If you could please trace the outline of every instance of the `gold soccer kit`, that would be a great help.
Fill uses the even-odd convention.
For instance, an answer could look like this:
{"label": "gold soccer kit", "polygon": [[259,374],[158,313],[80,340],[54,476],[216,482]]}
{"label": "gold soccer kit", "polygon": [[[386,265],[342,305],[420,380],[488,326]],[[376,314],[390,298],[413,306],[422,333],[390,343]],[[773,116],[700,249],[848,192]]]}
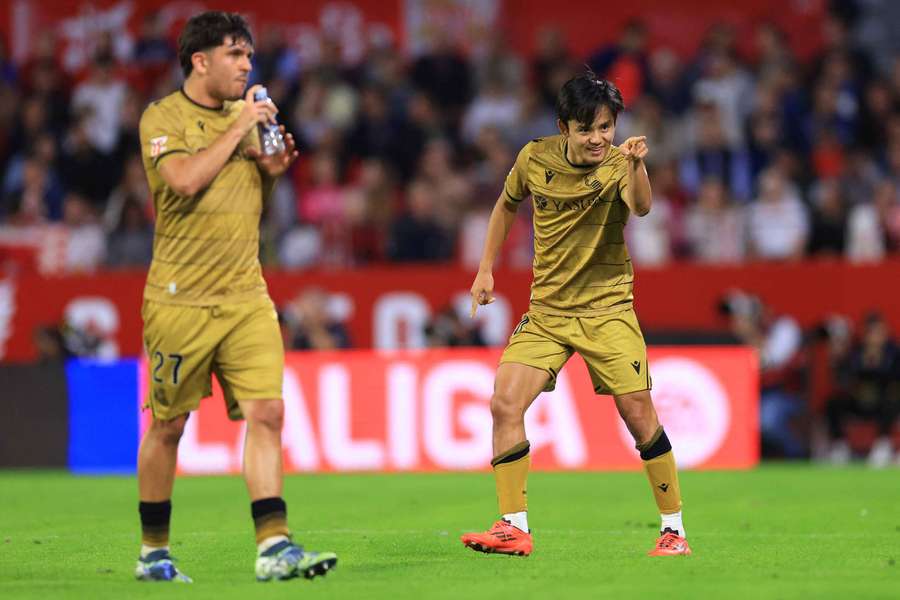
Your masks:
{"label": "gold soccer kit", "polygon": [[556,376],[572,354],[577,351],[586,362],[596,392],[617,395],[650,389],[651,382],[647,366],[645,343],[633,309],[633,270],[624,238],[624,228],[630,212],[622,197],[627,185],[627,160],[616,147],[610,147],[602,163],[588,166],[573,165],[566,158],[566,137],[559,135],[532,141],[521,150],[504,186],[504,199],[512,209],[530,194],[534,205],[534,275],[529,309],[511,336],[500,362],[521,363],[547,371],[551,377],[546,390],[554,389]]}
{"label": "gold soccer kit", "polygon": [[219,110],[196,104],[180,90],[148,106],[140,121],[142,155],[156,214],[153,258],[147,279],[142,310],[145,347],[150,361],[148,405],[157,419],[170,419],[198,408],[201,399],[211,394],[211,373],[215,373],[223,389],[230,418],[241,418],[237,401],[282,398],[283,346],[274,305],[269,297],[258,258],[260,221],[264,192],[273,182],[264,180],[254,160],[246,155],[247,146],[258,145],[255,130],[247,135],[208,187],[191,197],[180,196],[165,183],[159,172],[160,165],[172,156],[198,153],[212,144],[234,123],[243,107],[243,101],[227,102]]}

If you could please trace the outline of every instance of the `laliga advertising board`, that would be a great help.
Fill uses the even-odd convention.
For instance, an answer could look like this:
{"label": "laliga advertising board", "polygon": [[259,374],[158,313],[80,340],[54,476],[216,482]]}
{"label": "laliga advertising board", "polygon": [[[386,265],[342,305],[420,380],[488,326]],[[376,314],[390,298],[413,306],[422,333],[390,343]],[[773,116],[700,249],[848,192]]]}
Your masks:
{"label": "laliga advertising board", "polygon": [[[285,421],[284,462],[286,472],[471,470],[488,468],[491,457],[491,418],[489,404],[500,349],[411,351],[407,352],[354,351],[329,353],[289,353],[284,378]],[[654,400],[682,468],[750,468],[759,461],[758,400],[758,366],[754,351],[741,347],[658,347],[649,350]],[[640,462],[632,440],[618,416],[611,397],[594,395],[584,363],[575,355],[561,373],[555,392],[541,394],[525,417],[532,448],[532,464],[536,470],[583,469],[640,469]],[[244,426],[227,420],[220,390],[216,384],[213,398],[202,401],[201,409],[188,420],[179,455],[179,471],[185,474],[240,473]],[[142,412],[142,430],[146,427],[150,414]],[[146,363],[141,374],[142,390],[146,379]]]}

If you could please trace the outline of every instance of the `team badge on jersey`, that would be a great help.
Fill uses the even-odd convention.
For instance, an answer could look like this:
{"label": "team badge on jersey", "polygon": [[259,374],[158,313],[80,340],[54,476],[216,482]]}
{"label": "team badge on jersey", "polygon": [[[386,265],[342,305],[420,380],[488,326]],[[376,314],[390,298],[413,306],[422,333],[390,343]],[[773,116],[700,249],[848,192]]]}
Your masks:
{"label": "team badge on jersey", "polygon": [[166,147],[168,136],[162,136],[150,139],[150,154],[151,158],[154,158],[166,151]]}

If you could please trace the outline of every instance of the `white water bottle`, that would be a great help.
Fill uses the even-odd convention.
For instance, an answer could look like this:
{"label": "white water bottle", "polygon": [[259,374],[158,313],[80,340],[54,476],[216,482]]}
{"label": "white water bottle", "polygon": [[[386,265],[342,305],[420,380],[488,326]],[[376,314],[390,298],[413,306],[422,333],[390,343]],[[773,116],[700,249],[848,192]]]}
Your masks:
{"label": "white water bottle", "polygon": [[[285,149],[284,140],[279,127],[277,123],[262,123],[258,125],[261,148],[264,155],[272,155],[282,153]],[[254,92],[254,102],[265,101],[269,99],[266,87],[262,87]]]}

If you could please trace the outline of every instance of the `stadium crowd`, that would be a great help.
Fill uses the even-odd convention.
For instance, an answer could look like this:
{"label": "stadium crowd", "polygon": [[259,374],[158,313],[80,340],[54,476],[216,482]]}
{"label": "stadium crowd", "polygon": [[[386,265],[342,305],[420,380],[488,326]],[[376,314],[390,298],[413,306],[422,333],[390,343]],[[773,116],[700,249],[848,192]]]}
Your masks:
{"label": "stadium crowd", "polygon": [[[612,43],[599,45],[589,56],[573,56],[559,30],[540,30],[532,58],[519,54],[498,34],[479,55],[467,54],[438,33],[427,53],[409,58],[390,45],[373,44],[360,64],[344,65],[338,45],[326,41],[316,62],[303,64],[277,28],[259,31],[251,83],[264,83],[280,110],[280,119],[298,139],[302,159],[277,186],[263,221],[261,256],[264,264],[289,269],[419,261],[477,264],[490,210],[520,147],[532,139],[557,132],[553,101],[560,85],[586,65],[621,87],[628,110],[618,118],[617,139],[646,134],[651,151],[647,160],[655,197],[651,213],[626,228],[631,255],[637,265],[661,265],[677,260],[735,264],[750,261],[789,261],[824,256],[867,263],[900,252],[900,57],[876,55],[857,46],[853,20],[835,12],[823,20],[823,44],[812,60],[798,60],[785,33],[770,23],[757,25],[751,52],[739,51],[734,28],[721,23],[705,33],[694,56],[686,58],[655,42],[642,22],[632,21]],[[42,269],[64,272],[146,266],[152,254],[153,210],[140,157],[138,123],[145,104],[178,88],[181,76],[174,43],[151,14],[128,56],[116,48],[113,32],[98,40],[91,67],[84,74],[64,71],[52,30],[35,39],[33,56],[14,65],[0,39],[0,243],[40,240]],[[856,325],[837,318],[823,325],[820,336],[801,332],[788,316],[769,316],[758,298],[729,301],[732,332],[738,340],[759,347],[763,358],[763,428],[769,454],[791,456],[817,455],[842,461],[863,446],[848,444],[847,420],[870,419],[879,429],[869,457],[879,465],[891,460],[889,437],[899,438],[900,353],[878,314]],[[338,348],[352,345],[345,328],[327,315],[321,290],[307,290],[281,311],[287,348]],[[449,310],[439,314],[426,332],[430,345],[482,344],[477,331]],[[530,211],[523,208],[500,257],[505,266],[531,268]],[[808,357],[819,340],[826,345],[830,370],[818,409],[811,411]],[[74,332],[52,328],[35,333],[44,357],[73,353],[88,342]],[[817,452],[809,425],[811,412],[821,415],[823,442]]]}
{"label": "stadium crowd", "polygon": [[[823,22],[823,46],[813,59],[802,63],[794,55],[785,33],[768,23],[757,26],[752,51],[739,53],[734,29],[724,24],[710,28],[689,60],[654,42],[641,22],[630,22],[619,39],[586,56],[572,56],[558,30],[541,30],[532,59],[519,55],[497,34],[479,56],[467,55],[439,34],[427,53],[409,59],[389,45],[372,45],[361,64],[344,65],[338,45],[326,42],[316,63],[303,64],[275,28],[261,31],[257,39],[253,82],[265,83],[280,109],[280,118],[299,140],[303,158],[279,186],[264,220],[263,261],[289,269],[313,265],[352,266],[385,261],[477,261],[489,211],[519,148],[530,139],[556,133],[553,99],[560,84],[586,64],[621,87],[628,109],[619,119],[617,137],[647,134],[651,150],[648,160],[655,194],[654,209],[647,218],[633,220],[627,231],[635,263],[657,266],[680,258],[705,262],[780,261],[825,255],[870,262],[900,249],[900,58],[884,63],[855,45],[851,23],[833,14]],[[85,73],[69,73],[62,68],[52,30],[43,32],[24,64],[13,64],[0,45],[0,238],[51,229],[46,243],[59,246],[57,265],[62,272],[145,265],[150,261],[153,213],[140,161],[137,124],[145,104],[179,87],[175,45],[151,14],[129,56],[117,50],[112,32],[98,40],[92,64]],[[508,265],[529,267],[531,259],[529,214],[524,210],[504,257]]]}

